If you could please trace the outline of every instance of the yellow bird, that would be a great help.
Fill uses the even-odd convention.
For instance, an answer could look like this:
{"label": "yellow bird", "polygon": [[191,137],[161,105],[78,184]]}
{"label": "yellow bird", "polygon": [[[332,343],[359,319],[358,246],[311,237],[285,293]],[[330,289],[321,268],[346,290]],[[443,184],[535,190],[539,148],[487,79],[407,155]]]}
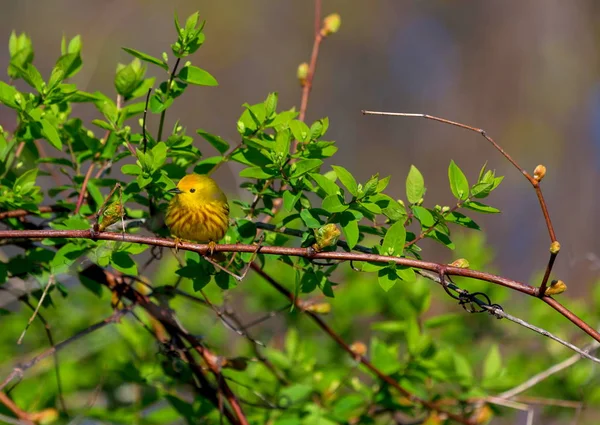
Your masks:
{"label": "yellow bird", "polygon": [[217,241],[223,238],[229,226],[229,214],[230,210],[226,196],[213,179],[205,175],[189,174],[180,180],[175,188],[168,192],[176,194],[170,201],[167,211],[165,221],[175,239],[177,245],[182,239],[201,243],[208,243],[212,254]]}

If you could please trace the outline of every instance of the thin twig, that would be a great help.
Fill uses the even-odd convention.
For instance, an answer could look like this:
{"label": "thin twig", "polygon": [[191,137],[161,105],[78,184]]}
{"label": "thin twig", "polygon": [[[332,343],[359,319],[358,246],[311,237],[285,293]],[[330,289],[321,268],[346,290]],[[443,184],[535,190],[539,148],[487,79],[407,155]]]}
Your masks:
{"label": "thin twig", "polygon": [[[167,87],[165,91],[164,96],[168,96],[170,92],[172,84],[181,60],[182,59],[178,57],[175,63],[167,84]],[[162,139],[163,127],[167,109],[164,109],[161,113],[158,130],[156,142],[160,142]]]}
{"label": "thin twig", "polygon": [[[516,163],[514,159],[489,136],[485,130],[443,118],[426,114],[372,111],[362,110],[361,112],[365,115],[398,116],[403,117],[412,117],[423,118],[454,126],[481,134],[490,143],[530,182],[536,193],[549,234],[552,243],[557,241],[555,233],[543,195],[540,185],[540,179],[537,179]],[[538,296],[540,297],[544,296],[547,287],[547,283],[556,257],[559,252],[551,253],[542,282],[540,282]]]}
{"label": "thin twig", "polygon": [[87,335],[110,324],[118,322],[122,316],[126,314],[132,306],[127,307],[129,308],[115,311],[112,315],[101,321],[94,324],[63,341],[59,343],[30,360],[15,367],[11,373],[0,384],[0,391],[2,391],[10,382],[16,378],[21,378],[26,371],[42,360],[57,352],[66,346]]}
{"label": "thin twig", "polygon": [[[574,355],[559,363],[533,376],[526,381],[511,389],[497,395],[496,397],[507,399],[515,396],[529,389],[553,375],[571,366],[576,363],[584,357],[590,358],[581,353],[580,353]],[[583,353],[593,352],[600,347],[600,343],[595,341],[583,348]],[[592,358],[594,361],[599,362],[598,359]]]}
{"label": "thin twig", "polygon": [[22,332],[17,342],[18,345],[20,345],[25,335],[31,324],[37,315],[40,308],[50,288],[55,282],[54,275],[50,275],[47,283],[40,298],[36,307],[26,326]]}
{"label": "thin twig", "polygon": [[78,214],[82,206],[85,197],[87,192],[87,186],[90,178],[96,164],[92,162],[84,178],[80,192],[78,198],[75,209],[74,214]]}
{"label": "thin twig", "polygon": [[[68,416],[68,412],[64,398],[64,392],[62,386],[62,382],[60,370],[60,365],[58,357],[58,353],[55,352],[53,356],[55,373],[57,384],[58,399],[62,410],[64,414]],[[54,340],[50,325],[41,313],[38,312],[37,317],[42,323],[44,327],[50,346],[51,347],[55,347]],[[19,298],[24,303],[33,311],[37,308],[33,306],[29,301],[26,295]]]}

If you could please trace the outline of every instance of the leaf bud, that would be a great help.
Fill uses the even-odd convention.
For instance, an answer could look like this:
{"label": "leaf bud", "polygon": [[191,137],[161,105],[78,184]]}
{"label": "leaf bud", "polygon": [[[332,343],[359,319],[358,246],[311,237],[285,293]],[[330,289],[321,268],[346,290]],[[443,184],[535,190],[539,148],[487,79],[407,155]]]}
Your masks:
{"label": "leaf bud", "polygon": [[321,36],[327,36],[336,33],[339,29],[341,25],[341,19],[340,14],[334,13],[325,17],[321,31]]}
{"label": "leaf bud", "polygon": [[459,268],[469,268],[470,266],[469,261],[464,258],[459,258],[448,265]]}
{"label": "leaf bud", "polygon": [[546,173],[546,168],[545,166],[540,164],[534,169],[534,173],[533,177],[536,181],[540,182],[544,177]]}
{"label": "leaf bud", "polygon": [[551,243],[550,250],[551,254],[558,254],[560,250],[561,246],[559,242],[557,241],[555,241]]}
{"label": "leaf bud", "polygon": [[324,314],[322,315],[329,314],[331,311],[331,304],[325,302],[323,303],[318,303],[310,304],[306,305],[304,309],[307,311],[312,312],[318,314]]}
{"label": "leaf bud", "polygon": [[326,248],[336,245],[341,234],[339,229],[336,224],[330,223],[319,228],[314,230],[316,241],[316,243],[312,246],[318,253]]}
{"label": "leaf bud", "polygon": [[364,356],[367,352],[367,347],[364,343],[360,341],[356,341],[350,345],[350,348],[355,355],[360,356]]}
{"label": "leaf bud", "polygon": [[561,280],[553,280],[551,283],[550,287],[546,288],[545,294],[546,296],[550,296],[560,294],[564,292],[567,288],[566,284]]}
{"label": "leaf bud", "polygon": [[297,71],[297,77],[299,81],[301,86],[305,86],[308,77],[309,69],[309,64],[305,62],[303,62],[298,66]]}

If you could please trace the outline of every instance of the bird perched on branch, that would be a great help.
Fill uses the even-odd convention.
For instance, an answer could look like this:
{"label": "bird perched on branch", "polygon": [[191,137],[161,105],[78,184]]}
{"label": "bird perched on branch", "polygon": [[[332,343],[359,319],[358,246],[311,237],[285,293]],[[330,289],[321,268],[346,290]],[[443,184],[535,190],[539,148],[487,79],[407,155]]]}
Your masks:
{"label": "bird perched on branch", "polygon": [[217,241],[223,238],[229,226],[229,206],[226,196],[213,179],[205,175],[189,174],[180,180],[175,188],[168,192],[176,194],[170,201],[167,211],[165,221],[176,241],[176,249],[181,240],[186,240],[201,243],[208,243],[210,247],[210,254],[212,255]]}

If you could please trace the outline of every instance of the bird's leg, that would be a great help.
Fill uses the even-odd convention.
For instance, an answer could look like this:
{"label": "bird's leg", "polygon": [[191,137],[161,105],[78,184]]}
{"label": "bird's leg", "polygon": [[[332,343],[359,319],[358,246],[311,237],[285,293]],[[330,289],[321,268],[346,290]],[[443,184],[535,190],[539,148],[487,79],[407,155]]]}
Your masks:
{"label": "bird's leg", "polygon": [[212,257],[214,253],[215,247],[216,249],[217,243],[214,241],[209,241],[208,244],[208,255]]}
{"label": "bird's leg", "polygon": [[180,245],[181,247],[182,241],[183,240],[178,237],[175,237],[174,239],[175,245],[174,250],[175,248],[175,253],[177,253],[179,248]]}

